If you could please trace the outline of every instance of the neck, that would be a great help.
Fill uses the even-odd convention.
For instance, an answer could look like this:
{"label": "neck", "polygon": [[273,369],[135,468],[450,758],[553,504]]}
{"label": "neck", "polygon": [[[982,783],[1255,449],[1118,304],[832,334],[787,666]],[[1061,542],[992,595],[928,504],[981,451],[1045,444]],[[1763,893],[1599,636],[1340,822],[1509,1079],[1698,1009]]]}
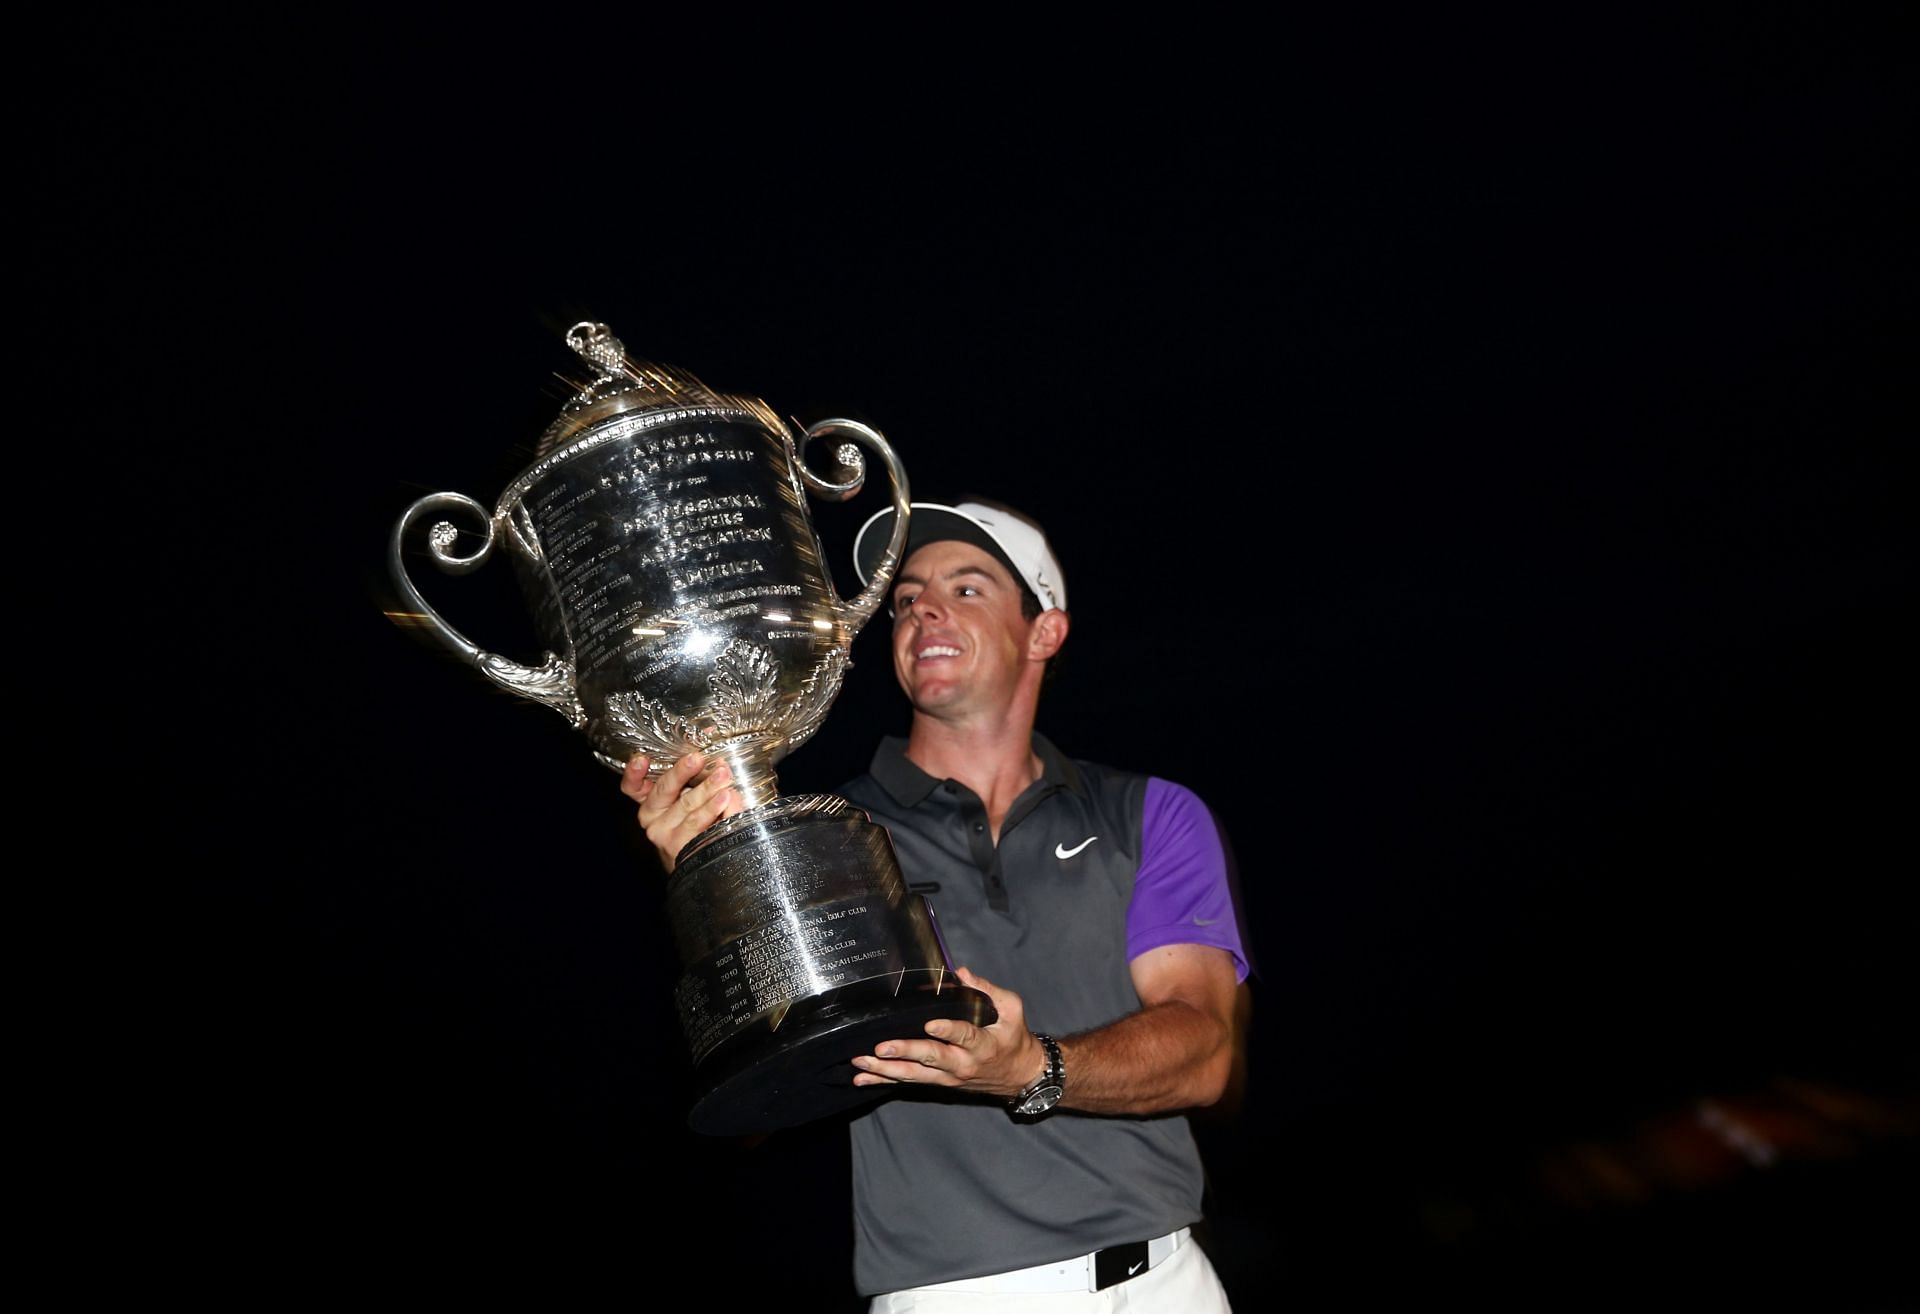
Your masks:
{"label": "neck", "polygon": [[905,756],[922,770],[937,778],[955,780],[971,789],[982,801],[996,843],[1001,824],[1015,800],[1042,775],[1042,765],[1032,749],[1033,717],[1031,707],[1023,715],[1014,714],[989,724],[973,722],[957,725],[915,712]]}

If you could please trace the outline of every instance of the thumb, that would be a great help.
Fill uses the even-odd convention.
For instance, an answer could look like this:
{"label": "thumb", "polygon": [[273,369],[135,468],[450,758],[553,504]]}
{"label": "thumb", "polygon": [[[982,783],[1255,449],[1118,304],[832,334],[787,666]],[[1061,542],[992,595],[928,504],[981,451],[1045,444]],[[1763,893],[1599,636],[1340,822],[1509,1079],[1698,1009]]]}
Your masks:
{"label": "thumb", "polygon": [[1015,992],[997,985],[964,966],[956,967],[956,974],[963,984],[985,993],[993,1004],[1002,1021],[1008,1020],[1010,1016],[1017,1019],[1024,1016],[1023,1003]]}

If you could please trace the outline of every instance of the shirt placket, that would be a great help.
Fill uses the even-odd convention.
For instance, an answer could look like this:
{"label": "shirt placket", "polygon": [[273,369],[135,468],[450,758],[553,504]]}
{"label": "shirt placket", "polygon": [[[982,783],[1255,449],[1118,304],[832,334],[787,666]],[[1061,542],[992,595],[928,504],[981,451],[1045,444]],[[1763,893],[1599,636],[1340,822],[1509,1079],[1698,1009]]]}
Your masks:
{"label": "shirt placket", "polygon": [[1010,912],[1010,901],[1003,873],[1002,858],[1013,830],[1057,790],[1058,786],[1046,781],[1037,791],[1016,801],[1003,824],[998,847],[993,842],[984,805],[971,790],[955,781],[948,780],[944,786],[958,801],[957,818],[973,864],[982,874],[983,890],[989,909],[1003,913]]}

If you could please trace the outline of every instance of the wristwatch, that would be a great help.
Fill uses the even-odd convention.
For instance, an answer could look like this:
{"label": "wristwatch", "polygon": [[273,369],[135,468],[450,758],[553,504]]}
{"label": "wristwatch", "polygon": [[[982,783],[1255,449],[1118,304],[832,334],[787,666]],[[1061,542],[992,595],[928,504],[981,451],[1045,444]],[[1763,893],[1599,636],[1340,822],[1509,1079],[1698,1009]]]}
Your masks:
{"label": "wristwatch", "polygon": [[1036,1117],[1051,1110],[1060,1102],[1064,1092],[1064,1065],[1060,1047],[1055,1039],[1043,1033],[1034,1033],[1034,1038],[1042,1045],[1047,1057],[1046,1067],[1037,1079],[1013,1098],[1010,1104],[1011,1113]]}

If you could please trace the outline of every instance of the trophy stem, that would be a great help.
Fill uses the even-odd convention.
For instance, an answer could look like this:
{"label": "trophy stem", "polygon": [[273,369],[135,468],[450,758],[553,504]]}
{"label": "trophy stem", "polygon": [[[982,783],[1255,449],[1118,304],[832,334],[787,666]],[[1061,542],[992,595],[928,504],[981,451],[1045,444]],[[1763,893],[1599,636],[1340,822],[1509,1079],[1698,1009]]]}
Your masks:
{"label": "trophy stem", "polygon": [[739,794],[746,809],[750,810],[771,802],[778,796],[776,773],[773,769],[773,756],[777,737],[768,735],[748,735],[716,743],[706,751],[710,760],[709,773],[720,764],[725,764],[732,774],[732,788]]}

